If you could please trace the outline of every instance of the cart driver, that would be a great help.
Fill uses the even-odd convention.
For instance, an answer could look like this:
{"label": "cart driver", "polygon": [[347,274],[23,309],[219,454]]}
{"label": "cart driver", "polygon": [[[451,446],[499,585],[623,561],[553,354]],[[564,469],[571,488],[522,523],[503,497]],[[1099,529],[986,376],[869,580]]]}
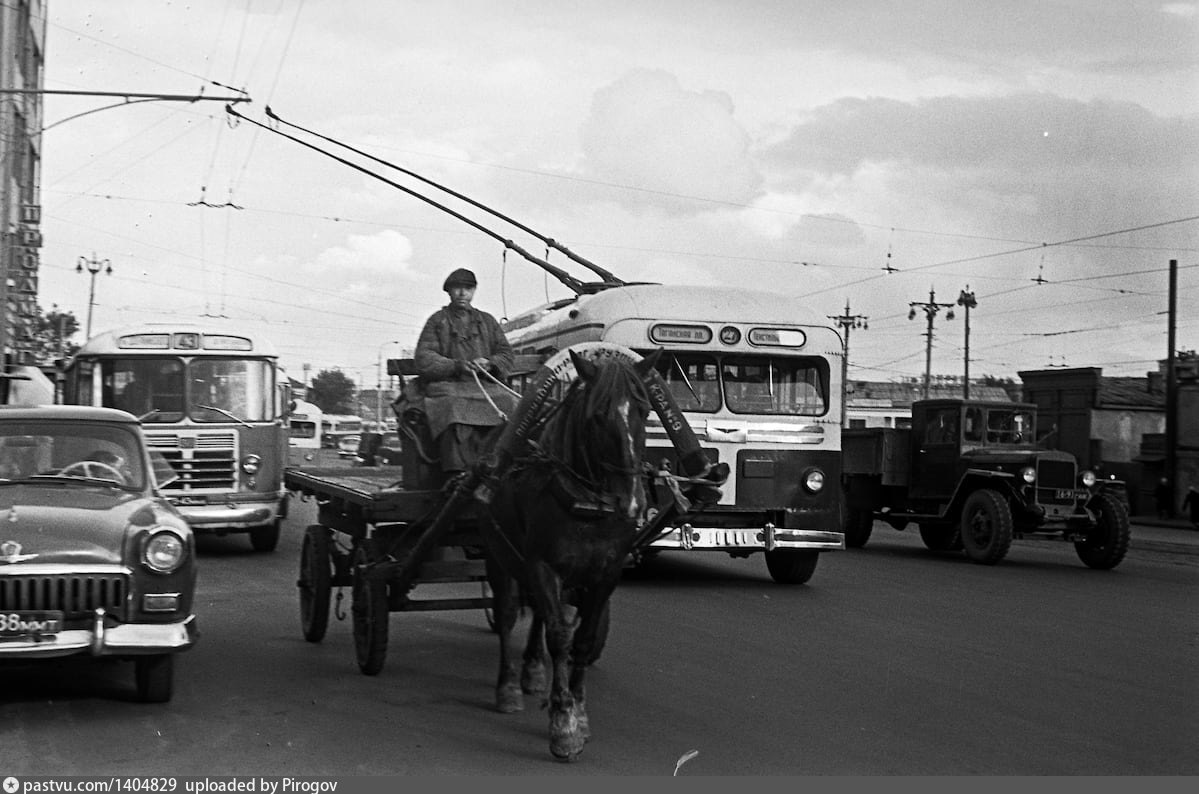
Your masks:
{"label": "cart driver", "polygon": [[430,432],[438,447],[442,471],[451,476],[470,469],[481,454],[484,438],[491,429],[503,423],[517,404],[511,394],[492,380],[505,381],[513,365],[513,353],[497,319],[472,305],[477,286],[475,274],[467,269],[459,268],[450,273],[443,285],[451,302],[430,316],[422,329],[414,354],[415,364],[423,389]]}

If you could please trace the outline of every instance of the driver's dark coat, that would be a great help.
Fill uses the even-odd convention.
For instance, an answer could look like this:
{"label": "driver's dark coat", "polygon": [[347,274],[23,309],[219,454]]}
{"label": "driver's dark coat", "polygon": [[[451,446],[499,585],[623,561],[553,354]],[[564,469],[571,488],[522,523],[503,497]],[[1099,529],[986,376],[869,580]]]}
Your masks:
{"label": "driver's dark coat", "polygon": [[481,356],[489,361],[489,372],[502,382],[508,376],[514,361],[511,348],[499,324],[491,314],[472,307],[456,307],[451,304],[435,312],[426,322],[420,334],[414,356],[425,399],[425,409],[432,435],[436,438],[451,424],[490,426],[502,424],[504,419],[497,411],[497,407],[507,415],[515,406],[515,400],[510,394],[486,378],[480,377],[480,382],[488,393],[485,397],[465,363]]}

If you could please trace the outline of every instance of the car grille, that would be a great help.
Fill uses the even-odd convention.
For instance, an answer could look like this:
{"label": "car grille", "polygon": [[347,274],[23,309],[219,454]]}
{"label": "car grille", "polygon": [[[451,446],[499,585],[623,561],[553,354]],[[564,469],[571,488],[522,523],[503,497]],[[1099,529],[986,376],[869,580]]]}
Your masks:
{"label": "car grille", "polygon": [[[1038,459],[1037,464],[1037,488],[1038,500],[1044,504],[1071,504],[1075,501],[1072,495],[1076,486],[1076,472],[1075,463],[1071,460]],[[1058,490],[1072,494],[1069,498],[1058,498]]]}
{"label": "car grille", "polygon": [[160,452],[174,469],[179,478],[165,487],[166,492],[226,492],[236,487],[237,435],[231,432],[201,432],[192,434],[147,434],[147,440],[151,448]]}
{"label": "car grille", "polygon": [[128,587],[127,576],[119,574],[77,574],[73,575],[0,575],[0,611],[17,610],[61,610],[67,619],[85,617],[99,608],[123,617]]}

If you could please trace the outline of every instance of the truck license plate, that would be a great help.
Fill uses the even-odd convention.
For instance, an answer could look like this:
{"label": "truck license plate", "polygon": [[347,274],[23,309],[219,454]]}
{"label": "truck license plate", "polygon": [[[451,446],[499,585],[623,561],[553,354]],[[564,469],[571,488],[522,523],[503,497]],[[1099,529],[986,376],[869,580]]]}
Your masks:
{"label": "truck license plate", "polygon": [[1055,498],[1059,500],[1072,500],[1081,496],[1085,496],[1085,494],[1080,494],[1080,492],[1073,489],[1057,489]]}
{"label": "truck license plate", "polygon": [[63,615],[62,611],[34,611],[17,610],[0,612],[0,639],[7,639],[37,637],[48,637],[58,634],[62,629]]}

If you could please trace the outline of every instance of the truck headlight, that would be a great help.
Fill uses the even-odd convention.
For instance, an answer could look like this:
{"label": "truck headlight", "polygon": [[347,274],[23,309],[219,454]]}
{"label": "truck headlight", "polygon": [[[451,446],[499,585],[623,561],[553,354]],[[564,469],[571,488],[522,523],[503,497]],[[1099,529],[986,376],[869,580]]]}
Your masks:
{"label": "truck headlight", "polygon": [[824,486],[825,477],[824,472],[818,469],[810,469],[804,476],[803,484],[805,489],[812,493],[818,493]]}
{"label": "truck headlight", "polygon": [[1090,470],[1085,470],[1080,473],[1080,479],[1083,485],[1088,488],[1093,487],[1096,481],[1096,476],[1094,472]]}
{"label": "truck headlight", "polygon": [[152,531],[144,543],[142,553],[142,563],[151,570],[160,573],[171,573],[178,569],[183,563],[186,557],[186,545],[183,539],[172,530],[165,528],[161,528]]}
{"label": "truck headlight", "polygon": [[259,471],[261,464],[261,457],[256,454],[248,454],[242,458],[240,465],[243,471],[248,474],[254,474]]}
{"label": "truck headlight", "polygon": [[1021,471],[1021,476],[1024,482],[1031,485],[1036,481],[1036,470],[1031,466],[1026,466]]}

